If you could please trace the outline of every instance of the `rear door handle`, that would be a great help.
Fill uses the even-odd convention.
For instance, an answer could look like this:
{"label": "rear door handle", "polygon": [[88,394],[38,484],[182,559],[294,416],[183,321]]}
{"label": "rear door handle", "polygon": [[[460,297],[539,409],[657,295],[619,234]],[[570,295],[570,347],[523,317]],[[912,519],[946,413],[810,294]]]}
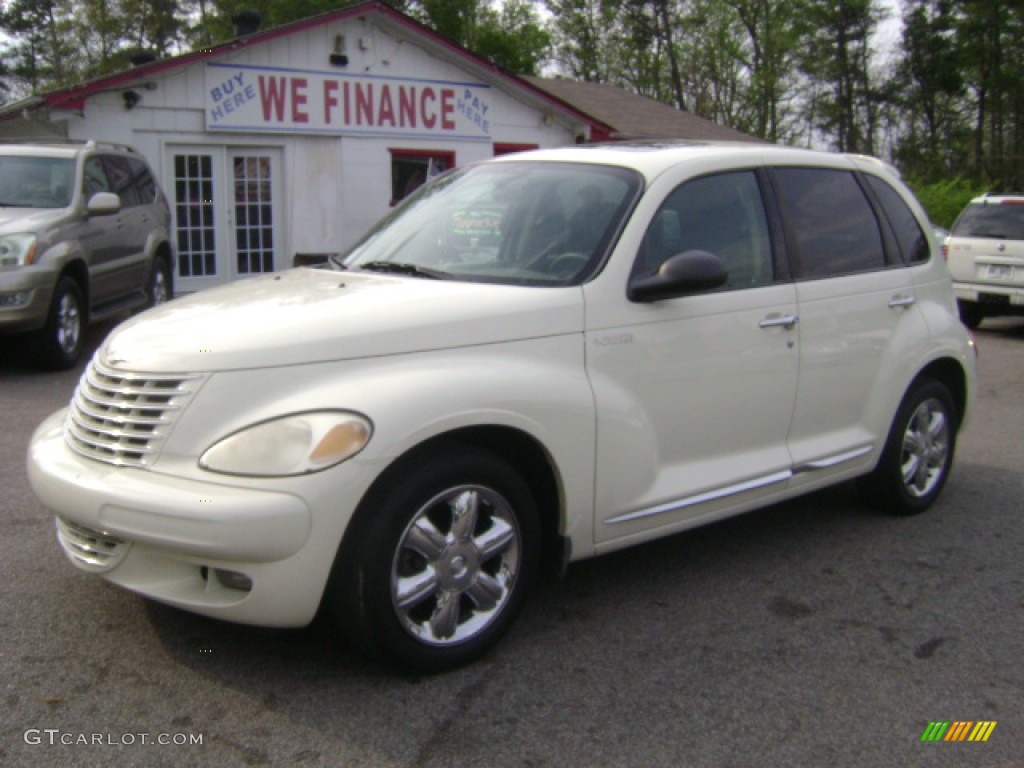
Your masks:
{"label": "rear door handle", "polygon": [[888,305],[891,308],[904,308],[912,306],[916,303],[916,296],[898,295],[891,299]]}
{"label": "rear door handle", "polygon": [[789,315],[778,313],[773,313],[764,318],[759,324],[760,328],[765,329],[777,327],[782,327],[790,331],[798,322],[799,318],[795,315]]}

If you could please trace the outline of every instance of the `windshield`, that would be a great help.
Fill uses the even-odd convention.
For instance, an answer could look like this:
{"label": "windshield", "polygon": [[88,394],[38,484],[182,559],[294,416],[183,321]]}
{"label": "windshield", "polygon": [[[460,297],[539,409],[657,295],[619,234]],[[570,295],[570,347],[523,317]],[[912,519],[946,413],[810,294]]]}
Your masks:
{"label": "windshield", "polygon": [[952,234],[956,236],[1018,240],[1024,240],[1024,204],[1016,202],[971,203],[963,212],[955,224]]}
{"label": "windshield", "polygon": [[0,156],[0,207],[63,208],[70,206],[73,189],[74,160],[69,158],[30,157],[24,156]]}
{"label": "windshield", "polygon": [[640,176],[626,169],[570,163],[501,162],[478,165],[442,176],[423,188],[366,235],[342,258],[346,268],[385,271],[417,276],[531,285],[570,285],[580,283],[596,271],[641,187]]}

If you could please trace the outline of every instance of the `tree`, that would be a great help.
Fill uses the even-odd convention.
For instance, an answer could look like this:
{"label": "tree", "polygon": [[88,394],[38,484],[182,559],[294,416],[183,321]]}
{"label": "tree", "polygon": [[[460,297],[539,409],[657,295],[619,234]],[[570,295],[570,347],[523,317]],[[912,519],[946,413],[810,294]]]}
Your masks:
{"label": "tree", "polygon": [[71,0],[14,0],[0,16],[0,28],[15,40],[4,52],[3,57],[14,83],[7,86],[14,92],[26,91],[33,94],[45,86],[66,84],[73,81],[75,74],[74,60],[76,51],[73,41],[73,16]]}
{"label": "tree", "polygon": [[544,0],[552,16],[553,55],[556,62],[569,77],[586,82],[610,82],[612,78],[610,51],[619,3],[606,0]]}
{"label": "tree", "polygon": [[870,68],[873,52],[870,40],[882,15],[872,0],[807,0],[803,8],[801,23],[803,42],[800,69],[808,77],[807,114],[809,122],[840,151],[874,154],[878,113],[882,100],[871,79]]}
{"label": "tree", "polygon": [[794,84],[791,74],[795,67],[798,48],[798,37],[795,30],[799,16],[799,3],[792,0],[728,0],[727,5],[733,10],[748,38],[748,45],[744,63],[749,73],[747,103],[752,115],[750,124],[745,130],[773,142],[783,139],[788,131],[788,104]]}
{"label": "tree", "polygon": [[895,152],[906,172],[922,181],[931,182],[966,171],[968,130],[965,114],[966,89],[962,69],[963,52],[959,46],[956,26],[955,3],[950,0],[910,0],[905,7],[903,19],[902,56],[898,64],[893,100],[903,116],[902,134]]}

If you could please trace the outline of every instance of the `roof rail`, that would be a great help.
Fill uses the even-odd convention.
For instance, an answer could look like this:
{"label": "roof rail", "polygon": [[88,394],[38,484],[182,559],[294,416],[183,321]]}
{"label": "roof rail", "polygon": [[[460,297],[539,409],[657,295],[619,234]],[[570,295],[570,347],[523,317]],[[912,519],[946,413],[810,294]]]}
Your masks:
{"label": "roof rail", "polygon": [[97,141],[93,139],[89,139],[86,143],[87,148],[92,149],[97,149],[97,148],[118,150],[137,154],[137,150],[133,147],[129,145],[119,143],[102,141]]}
{"label": "roof rail", "polygon": [[87,149],[103,149],[123,151],[138,154],[137,150],[129,145],[104,141],[75,139],[57,136],[50,137],[32,136],[25,137],[0,137],[0,145],[36,145],[40,146],[53,145],[81,146]]}

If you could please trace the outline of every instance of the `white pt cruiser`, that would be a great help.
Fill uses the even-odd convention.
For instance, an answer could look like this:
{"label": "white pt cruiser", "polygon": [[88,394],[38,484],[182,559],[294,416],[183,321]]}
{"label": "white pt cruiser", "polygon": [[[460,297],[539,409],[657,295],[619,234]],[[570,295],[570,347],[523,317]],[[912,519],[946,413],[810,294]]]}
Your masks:
{"label": "white pt cruiser", "polygon": [[300,269],[241,282],[169,303],[120,325],[97,352],[68,407],[40,425],[27,457],[32,487],[55,515],[60,544],[74,565],[155,600],[224,620],[298,627],[328,609],[358,645],[405,669],[436,673],[483,655],[508,630],[540,571],[684,530],[856,477],[872,501],[900,515],[921,512],[934,502],[946,481],[975,386],[974,350],[956,311],[951,282],[918,204],[889,168],[875,160],[762,145],[651,145],[568,148],[517,155],[454,171],[423,188],[327,269]]}

